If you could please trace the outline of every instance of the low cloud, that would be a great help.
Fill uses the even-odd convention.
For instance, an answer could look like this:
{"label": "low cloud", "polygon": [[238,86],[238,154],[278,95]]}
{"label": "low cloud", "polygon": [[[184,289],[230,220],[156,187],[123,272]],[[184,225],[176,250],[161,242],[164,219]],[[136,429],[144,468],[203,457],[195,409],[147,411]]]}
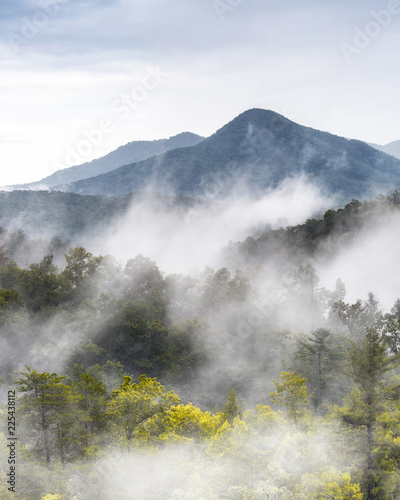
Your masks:
{"label": "low cloud", "polygon": [[331,201],[323,197],[318,188],[308,182],[304,177],[293,179],[287,179],[275,190],[256,200],[252,199],[250,194],[231,195],[222,201],[212,200],[205,204],[199,204],[184,211],[175,207],[165,210],[165,206],[150,197],[133,203],[128,213],[109,229],[95,238],[92,242],[88,241],[88,245],[94,253],[110,254],[121,260],[126,260],[140,253],[156,261],[160,268],[167,273],[182,272],[189,272],[195,269],[202,269],[205,265],[218,266],[220,262],[220,250],[229,242],[243,239],[257,231],[301,223],[309,217],[329,208]]}
{"label": "low cloud", "polygon": [[374,293],[382,306],[385,310],[390,310],[394,302],[400,295],[398,275],[400,275],[400,262],[398,257],[400,253],[400,214],[393,215],[379,218],[357,235],[349,246],[337,255],[332,262],[320,268],[319,272],[322,282],[332,287],[339,276],[345,283],[347,291],[347,300],[353,302],[360,298],[364,300],[369,292]]}

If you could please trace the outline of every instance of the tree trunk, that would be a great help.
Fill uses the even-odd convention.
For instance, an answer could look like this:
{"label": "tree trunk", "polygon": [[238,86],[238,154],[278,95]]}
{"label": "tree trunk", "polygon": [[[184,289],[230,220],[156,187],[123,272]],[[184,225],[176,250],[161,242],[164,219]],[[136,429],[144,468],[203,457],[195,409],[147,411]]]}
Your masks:
{"label": "tree trunk", "polygon": [[44,449],[46,460],[47,467],[50,468],[51,459],[50,446],[49,434],[48,423],[46,417],[46,413],[44,408],[42,405],[41,412],[41,424],[43,433],[44,443]]}
{"label": "tree trunk", "polygon": [[60,454],[60,458],[62,466],[64,467],[65,461],[65,453],[64,446],[63,433],[59,424],[57,424],[57,433],[59,445]]}
{"label": "tree trunk", "polygon": [[366,483],[366,493],[367,495],[366,500],[375,500],[374,488],[375,490],[375,480],[374,476],[375,464],[373,453],[374,438],[373,433],[373,423],[369,423],[367,426],[367,460]]}
{"label": "tree trunk", "polygon": [[322,378],[322,359],[321,361],[322,355],[320,348],[318,351],[318,406],[320,406],[322,402],[322,387],[323,383]]}

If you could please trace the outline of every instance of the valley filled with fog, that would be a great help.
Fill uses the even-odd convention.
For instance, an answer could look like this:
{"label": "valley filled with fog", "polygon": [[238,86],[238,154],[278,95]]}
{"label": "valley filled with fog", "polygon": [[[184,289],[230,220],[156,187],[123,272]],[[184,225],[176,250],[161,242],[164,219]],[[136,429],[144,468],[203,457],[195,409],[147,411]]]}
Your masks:
{"label": "valley filled with fog", "polygon": [[[399,345],[398,255],[400,207],[399,192],[369,200],[353,200],[343,206],[304,175],[288,178],[258,198],[238,178],[234,191],[193,199],[153,196],[149,191],[124,202],[109,221],[100,219],[65,241],[43,225],[36,229],[25,213],[12,224],[26,224],[26,231],[1,230],[1,375],[6,387],[18,386],[18,420],[20,492],[29,492],[29,498],[112,499],[117,483],[120,498],[150,499],[245,498],[320,498],[336,487],[337,498],[360,499],[368,487],[396,493],[396,470],[374,459],[375,474],[381,479],[375,484],[364,467],[368,448],[363,417],[369,408],[362,392],[369,390],[359,378],[363,356],[379,356],[376,371],[395,368]],[[396,447],[396,421],[383,424],[382,418],[395,418],[396,406],[374,392],[374,404],[383,405],[373,414],[377,458],[387,446]],[[385,391],[396,390],[397,375],[375,383],[385,385]],[[48,192],[30,200],[51,199]]]}
{"label": "valley filled with fog", "polygon": [[3,0],[0,21],[0,454],[0,500],[400,500],[400,190],[399,89],[400,0],[338,2],[251,0],[100,0]]}

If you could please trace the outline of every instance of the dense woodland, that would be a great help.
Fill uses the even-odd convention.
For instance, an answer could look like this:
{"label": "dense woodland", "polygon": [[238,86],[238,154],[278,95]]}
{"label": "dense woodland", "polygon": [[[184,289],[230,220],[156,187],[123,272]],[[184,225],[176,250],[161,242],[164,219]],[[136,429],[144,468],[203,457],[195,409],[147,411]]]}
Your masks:
{"label": "dense woodland", "polygon": [[[26,234],[40,236],[45,239],[49,234],[66,241],[75,240],[83,237],[83,235],[94,234],[106,226],[115,222],[119,217],[123,216],[134,201],[139,202],[145,198],[144,193],[131,193],[125,197],[105,196],[86,196],[73,193],[54,191],[14,191],[10,192],[0,191],[0,225],[5,227],[12,232],[17,233],[23,228]],[[192,206],[196,204],[196,199],[180,196],[172,197],[158,196],[157,201],[165,211],[172,206],[176,208]]]}
{"label": "dense woodland", "polygon": [[[81,246],[72,247],[57,237],[47,244],[29,239],[23,232],[0,231],[0,347],[3,402],[10,387],[17,390],[17,493],[9,492],[3,467],[0,498],[33,500],[152,499],[245,499],[392,500],[400,497],[400,300],[396,301],[390,311],[382,311],[372,292],[354,303],[347,302],[345,283],[338,279],[334,291],[321,287],[314,263],[329,258],[350,242],[363,227],[400,210],[400,193],[363,203],[355,200],[340,210],[328,210],[321,219],[308,220],[302,225],[268,231],[239,243],[231,243],[222,251],[227,264],[218,270],[207,267],[197,276],[165,275],[151,259],[139,254],[123,264],[110,256],[95,256]],[[7,464],[6,429],[2,429],[1,464]],[[2,405],[2,422],[7,422],[7,406]],[[39,256],[34,263],[24,264],[31,255]]]}

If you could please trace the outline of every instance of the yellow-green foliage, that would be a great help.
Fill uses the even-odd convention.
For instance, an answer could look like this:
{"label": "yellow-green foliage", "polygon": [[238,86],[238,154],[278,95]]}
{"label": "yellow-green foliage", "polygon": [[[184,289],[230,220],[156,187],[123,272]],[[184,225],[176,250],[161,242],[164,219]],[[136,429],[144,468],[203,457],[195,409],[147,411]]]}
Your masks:
{"label": "yellow-green foliage", "polygon": [[166,427],[166,431],[165,435],[174,434],[188,438],[204,438],[214,436],[218,429],[223,423],[221,414],[216,415],[212,415],[207,411],[205,412],[190,403],[187,405],[180,405],[172,407],[168,413],[165,420]]}
{"label": "yellow-green foliage", "polygon": [[363,496],[360,490],[360,485],[356,483],[352,483],[350,474],[346,473],[341,473],[335,470],[329,470],[319,473],[307,474],[302,477],[301,485],[297,487],[298,495],[295,497],[301,500],[362,500]]}
{"label": "yellow-green foliage", "polygon": [[270,392],[270,396],[274,404],[285,408],[291,421],[295,423],[306,413],[306,406],[308,402],[307,390],[304,384],[306,379],[292,372],[282,372],[280,376],[282,382],[274,382],[276,386],[276,392]]}
{"label": "yellow-green foliage", "polygon": [[147,444],[160,442],[168,442],[202,440],[214,436],[221,427],[224,422],[222,412],[214,416],[207,411],[204,412],[199,408],[190,403],[186,405],[181,404],[176,406],[172,406],[167,412],[155,414],[152,418],[148,419],[145,425],[138,429],[134,436],[137,440]]}
{"label": "yellow-green foliage", "polygon": [[[134,443],[135,449],[131,457],[142,456],[144,460],[161,459],[164,453],[168,461],[177,459],[178,469],[183,466],[186,484],[178,478],[176,486],[165,498],[189,500],[227,498],[234,500],[257,500],[261,498],[281,498],[287,500],[364,500],[366,491],[361,459],[344,464],[343,455],[337,460],[337,445],[349,450],[355,441],[359,447],[358,433],[366,412],[353,407],[362,400],[361,389],[353,389],[344,408],[336,407],[329,417],[315,418],[307,408],[307,393],[304,383],[305,379],[293,373],[283,372],[271,399],[283,409],[275,412],[270,406],[260,404],[234,418],[221,411],[215,414],[201,409],[191,403],[181,404],[178,395],[165,389],[156,379],[141,375],[136,383],[127,376],[119,389],[113,392],[108,405],[108,422],[113,433],[122,438],[123,445],[129,447]],[[376,412],[373,451],[380,482],[376,495],[383,500],[398,498],[400,479],[398,468],[400,452],[400,410],[397,400],[387,398],[382,404],[380,413]],[[50,486],[41,481],[34,500],[60,500],[73,498],[62,480]],[[332,434],[328,424],[333,417],[340,421],[345,415],[357,432],[352,428],[345,434]],[[87,445],[82,457],[88,464],[97,462],[93,458],[101,457],[103,450],[100,442]],[[48,491],[56,492],[61,491],[63,495],[51,494],[43,496]],[[129,464],[131,453],[124,455]],[[59,462],[60,471],[65,470]],[[185,446],[174,446],[181,442]]]}
{"label": "yellow-green foliage", "polygon": [[135,434],[140,433],[148,420],[158,414],[164,414],[173,406],[180,402],[179,397],[172,391],[166,392],[164,386],[157,382],[155,378],[149,378],[142,374],[139,378],[139,383],[131,383],[132,379],[126,376],[120,389],[113,392],[108,412],[117,430],[122,431],[125,435],[127,440],[131,441]]}
{"label": "yellow-green foliage", "polygon": [[249,410],[244,413],[243,418],[249,426],[259,431],[266,431],[271,429],[271,427],[279,422],[282,422],[282,419],[278,413],[273,411],[270,406],[260,404],[255,407],[254,410]]}
{"label": "yellow-green foliage", "polygon": [[236,416],[231,425],[228,421],[225,421],[217,431],[215,435],[211,437],[209,451],[213,455],[223,455],[227,454],[234,455],[243,449],[247,441],[249,428],[245,421]]}

